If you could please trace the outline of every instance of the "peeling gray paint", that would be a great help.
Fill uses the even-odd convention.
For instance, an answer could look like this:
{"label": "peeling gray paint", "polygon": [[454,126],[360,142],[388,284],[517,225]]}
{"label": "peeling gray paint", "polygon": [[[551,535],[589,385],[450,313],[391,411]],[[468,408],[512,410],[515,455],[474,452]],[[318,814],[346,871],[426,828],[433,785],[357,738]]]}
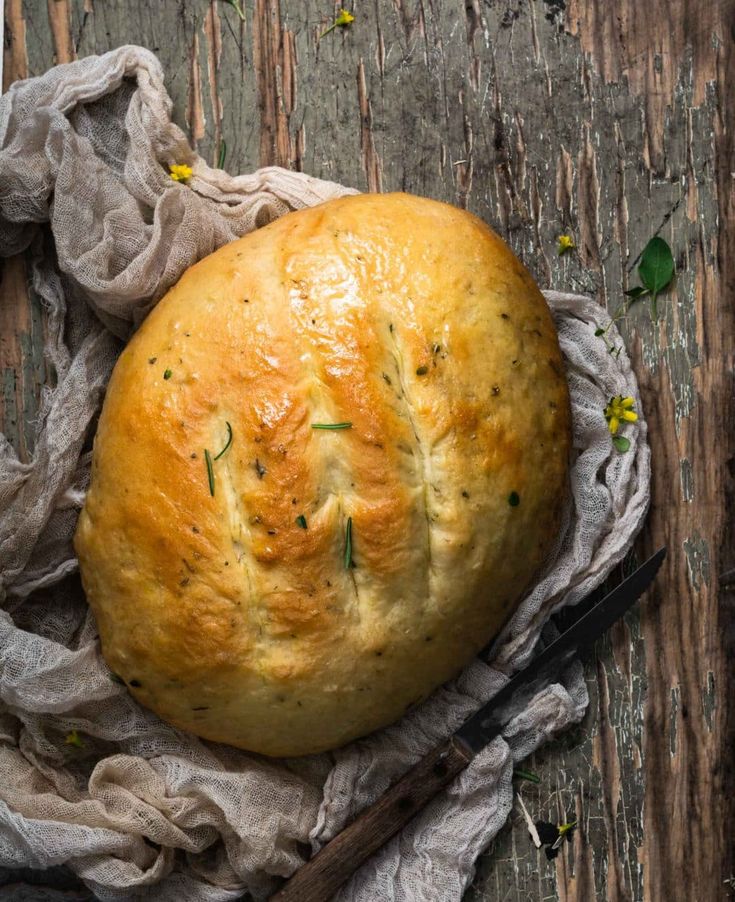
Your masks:
{"label": "peeling gray paint", "polygon": [[9,368],[5,368],[3,372],[2,381],[3,401],[5,414],[3,424],[3,431],[7,439],[14,448],[19,449],[18,412],[16,398],[16,375],[13,369]]}
{"label": "peeling gray paint", "polygon": [[710,583],[710,563],[709,546],[699,533],[695,532],[691,538],[685,540],[683,544],[688,569],[689,579],[694,588],[698,590]]}

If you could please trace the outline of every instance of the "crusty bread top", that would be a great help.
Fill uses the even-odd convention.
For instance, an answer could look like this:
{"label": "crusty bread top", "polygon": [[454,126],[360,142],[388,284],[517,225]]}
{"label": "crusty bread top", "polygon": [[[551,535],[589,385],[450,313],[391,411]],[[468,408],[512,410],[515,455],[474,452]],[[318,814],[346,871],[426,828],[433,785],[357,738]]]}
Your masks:
{"label": "crusty bread top", "polygon": [[[354,196],[293,213],[217,251],[188,270],[149,316],[115,365],[95,441],[92,480],[75,539],[85,588],[97,618],[105,658],[141,701],[168,721],[205,737],[272,755],[295,755],[334,747],[392,721],[460,669],[500,629],[554,541],[566,492],[570,431],[568,392],[552,317],[535,283],[500,238],[475,217],[451,206],[403,194]],[[351,423],[350,429],[315,429],[315,424]]]}

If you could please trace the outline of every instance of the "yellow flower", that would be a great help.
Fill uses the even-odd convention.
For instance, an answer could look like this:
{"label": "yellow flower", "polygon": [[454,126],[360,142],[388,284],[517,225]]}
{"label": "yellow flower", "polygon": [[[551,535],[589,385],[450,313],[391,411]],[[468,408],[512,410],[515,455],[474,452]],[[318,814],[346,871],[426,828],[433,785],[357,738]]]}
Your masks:
{"label": "yellow flower", "polygon": [[84,743],[76,729],[75,729],[68,733],[65,739],[65,743],[74,746],[78,748],[84,748]]}
{"label": "yellow flower", "polygon": [[638,416],[634,409],[634,399],[631,397],[623,397],[619,395],[611,398],[604,411],[605,417],[612,435],[616,434],[622,422],[637,422]]}
{"label": "yellow flower", "polygon": [[355,17],[350,12],[345,9],[340,9],[338,14],[333,24],[322,33],[319,37],[320,39],[327,35],[338,27],[347,27],[354,21]]}
{"label": "yellow flower", "polygon": [[558,237],[558,255],[561,256],[569,250],[576,247],[571,236],[565,234]]}
{"label": "yellow flower", "polygon": [[172,179],[178,182],[186,182],[191,178],[193,171],[191,167],[185,164],[173,164],[169,166],[169,172]]}

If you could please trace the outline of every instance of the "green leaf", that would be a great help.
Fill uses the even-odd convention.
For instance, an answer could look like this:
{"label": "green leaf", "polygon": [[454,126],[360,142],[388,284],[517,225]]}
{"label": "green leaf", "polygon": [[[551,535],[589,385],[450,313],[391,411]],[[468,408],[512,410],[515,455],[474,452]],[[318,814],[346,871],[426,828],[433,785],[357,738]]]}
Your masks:
{"label": "green leaf", "polygon": [[625,292],[624,291],[624,295],[633,299],[636,300],[648,294],[648,289],[641,286],[637,286]]}
{"label": "green leaf", "polygon": [[601,336],[605,334],[605,329],[603,328],[597,328],[593,334],[597,337]]}
{"label": "green leaf", "polygon": [[223,138],[220,142],[217,169],[224,169],[227,151],[226,141]]}
{"label": "green leaf", "polygon": [[628,451],[630,447],[630,440],[624,436],[620,435],[615,435],[612,439],[613,444],[618,451],[622,453]]}
{"label": "green leaf", "polygon": [[647,244],[642,254],[638,272],[644,286],[654,297],[668,287],[673,278],[675,269],[674,260],[669,245],[661,237],[654,237]]}

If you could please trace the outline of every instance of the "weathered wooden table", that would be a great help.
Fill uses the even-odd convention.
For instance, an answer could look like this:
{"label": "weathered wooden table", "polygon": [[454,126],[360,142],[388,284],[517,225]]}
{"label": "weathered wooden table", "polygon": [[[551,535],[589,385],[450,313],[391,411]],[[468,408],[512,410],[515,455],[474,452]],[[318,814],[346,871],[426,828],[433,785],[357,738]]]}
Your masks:
{"label": "weathered wooden table", "polygon": [[[710,0],[378,0],[354,4],[355,23],[318,40],[337,8],[310,0],[245,0],[245,21],[222,0],[5,0],[5,85],[69,60],[133,42],[154,49],[164,64],[177,118],[201,154],[215,162],[224,140],[231,173],[276,163],[373,191],[403,189],[464,205],[494,225],[545,286],[591,293],[614,312],[634,275],[637,257],[651,235],[661,234],[673,248],[678,272],[675,288],[660,301],[661,320],[654,325],[644,304],[635,306],[623,327],[642,387],[654,460],[653,501],[649,524],[637,547],[642,555],[665,543],[671,552],[656,588],[600,646],[586,673],[592,702],[585,721],[527,763],[543,780],[522,790],[529,810],[550,820],[576,815],[580,832],[553,864],[533,848],[521,818],[515,815],[481,860],[468,900],[678,900],[716,902],[733,894],[735,799],[735,610],[735,534],[733,530],[735,463],[734,309],[735,259],[733,2]],[[45,318],[38,299],[28,294],[24,259],[4,262],[0,301],[1,412],[3,428],[24,458],[32,452],[32,423],[45,373],[40,350]],[[91,896],[65,872],[30,874],[6,871],[0,881],[9,899],[87,899]],[[573,236],[577,249],[559,258],[556,239],[564,232]]]}

